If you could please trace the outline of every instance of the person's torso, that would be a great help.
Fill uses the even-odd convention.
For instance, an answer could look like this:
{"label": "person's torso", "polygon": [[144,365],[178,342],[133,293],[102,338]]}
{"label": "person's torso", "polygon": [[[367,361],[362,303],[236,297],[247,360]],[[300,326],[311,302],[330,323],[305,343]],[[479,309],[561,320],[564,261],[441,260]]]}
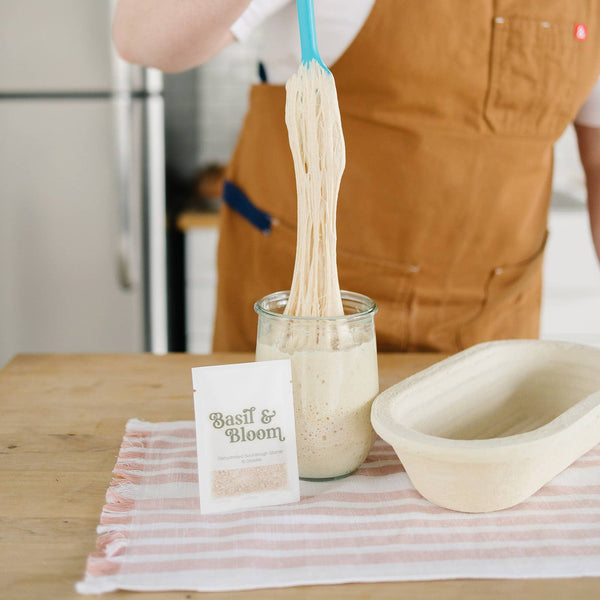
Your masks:
{"label": "person's torso", "polygon": [[[464,0],[458,12],[456,0],[378,0],[352,44],[331,67],[337,86],[348,155],[337,210],[338,264],[341,287],[368,294],[379,302],[378,333],[380,348],[456,350],[481,340],[536,336],[541,271],[552,170],[552,145],[587,96],[600,72],[599,0],[541,0],[527,3],[517,0]],[[296,195],[293,167],[284,120],[285,87],[265,84],[253,87],[249,112],[229,170],[230,179],[257,208],[272,217],[270,235],[253,234],[238,220],[229,219],[239,237],[221,245],[221,267],[232,273],[242,265],[251,276],[245,283],[243,302],[248,304],[264,293],[289,287],[295,255]],[[254,322],[248,314],[245,337],[251,340]],[[224,261],[229,251],[233,263]]]}
{"label": "person's torso", "polygon": [[[384,307],[379,319],[394,318],[393,306],[405,308],[406,321],[393,323],[389,339],[410,340],[409,329],[430,332],[422,347],[451,347],[441,339],[454,336],[453,319],[463,323],[468,315],[517,302],[524,293],[534,305],[545,241],[552,166],[552,145],[575,115],[600,73],[600,17],[598,0],[548,0],[524,3],[519,0],[465,0],[458,12],[455,0],[376,0],[371,14],[350,46],[331,67],[337,86],[347,154],[337,213],[338,265],[342,287],[371,294]],[[264,84],[253,87],[249,112],[228,174],[257,207],[274,218],[272,241],[288,263],[293,263],[296,220],[296,193],[293,167],[284,121],[285,87]],[[486,317],[475,327],[481,339],[493,339],[502,328],[497,318]],[[426,323],[440,323],[439,331],[432,331]],[[484,322],[496,328],[482,334]],[[465,325],[463,342],[468,346],[469,332]]]}
{"label": "person's torso", "polygon": [[[466,252],[483,245],[492,249],[512,235],[514,247],[504,249],[497,260],[514,261],[536,250],[542,238],[552,160],[552,146],[589,93],[600,71],[600,15],[597,0],[546,0],[524,4],[521,0],[467,0],[459,12],[453,0],[429,0],[423,4],[405,0],[377,0],[364,26],[344,54],[330,67],[336,81],[347,149],[347,166],[342,182],[338,213],[340,233],[340,250],[366,248],[379,259],[391,257],[415,264],[423,253],[431,254],[439,243],[439,268],[447,269],[448,253],[443,251],[457,231],[471,232],[462,239]],[[283,118],[285,92],[282,86],[256,85],[246,126],[268,142],[252,160],[261,190],[253,201],[285,222],[295,222],[294,177]],[[372,221],[378,214],[386,217],[389,227],[375,240],[367,240],[363,223]],[[283,175],[261,180],[275,164]],[[577,26],[585,26],[585,40],[579,36]],[[459,250],[452,260],[460,262],[464,258]],[[537,227],[534,237],[529,227]]]}

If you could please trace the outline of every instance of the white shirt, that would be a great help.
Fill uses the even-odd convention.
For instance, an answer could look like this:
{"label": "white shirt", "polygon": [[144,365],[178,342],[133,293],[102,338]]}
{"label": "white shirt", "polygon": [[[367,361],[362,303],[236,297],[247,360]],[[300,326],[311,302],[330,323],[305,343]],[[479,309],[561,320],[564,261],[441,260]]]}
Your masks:
{"label": "white shirt", "polygon": [[[265,67],[269,83],[282,84],[297,70],[301,56],[296,7],[295,0],[253,0],[241,17],[232,25],[231,31],[238,40],[243,41],[249,37],[252,32],[261,26],[263,41],[261,52],[261,59]],[[329,66],[334,64],[350,45],[364,24],[376,0],[344,0],[343,4],[338,0],[314,0],[316,30],[320,53],[324,63]],[[600,127],[600,78],[588,99],[581,108],[575,119],[576,123],[591,127]]]}
{"label": "white shirt", "polygon": [[[247,9],[231,28],[232,33],[240,41],[247,39],[254,30],[261,26],[261,40],[260,57],[266,69],[269,83],[282,84],[298,69],[301,55],[296,4],[295,0],[253,0]],[[352,42],[368,17],[376,0],[314,0],[316,30],[320,55],[324,63],[330,67],[338,59]]]}

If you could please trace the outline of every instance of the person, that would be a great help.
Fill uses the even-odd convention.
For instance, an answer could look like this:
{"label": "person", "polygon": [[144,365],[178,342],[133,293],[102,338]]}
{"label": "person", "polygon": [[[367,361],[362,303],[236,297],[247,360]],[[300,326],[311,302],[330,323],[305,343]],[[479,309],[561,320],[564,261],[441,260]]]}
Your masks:
{"label": "person", "polygon": [[[347,0],[318,0],[315,7],[318,38],[322,55],[335,77],[348,156],[338,204],[338,264],[341,288],[366,294],[378,302],[377,334],[379,350],[453,352],[485,340],[538,337],[543,253],[546,240],[554,142],[574,119],[588,188],[588,202],[595,249],[600,254],[600,91],[595,87],[600,71],[600,3],[596,0],[549,0],[524,3],[517,0],[469,0],[457,10],[455,1]],[[214,350],[251,350],[255,346],[256,326],[253,304],[260,296],[289,287],[294,264],[296,199],[294,173],[284,120],[285,81],[297,68],[301,56],[294,2],[286,0],[192,0],[118,0],[113,40],[124,59],[175,72],[200,64],[259,25],[264,29],[263,82],[252,87],[248,113],[227,173],[218,260],[218,298]]]}

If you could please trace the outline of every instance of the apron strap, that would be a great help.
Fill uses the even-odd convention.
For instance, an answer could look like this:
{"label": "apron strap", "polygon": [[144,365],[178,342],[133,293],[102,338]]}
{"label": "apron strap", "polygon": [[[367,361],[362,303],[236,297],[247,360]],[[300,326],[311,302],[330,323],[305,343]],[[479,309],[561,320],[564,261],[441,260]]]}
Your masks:
{"label": "apron strap", "polygon": [[263,211],[253,204],[243,191],[243,190],[230,181],[225,181],[223,193],[223,199],[229,207],[243,217],[262,232],[266,234],[270,233],[272,218],[269,214]]}

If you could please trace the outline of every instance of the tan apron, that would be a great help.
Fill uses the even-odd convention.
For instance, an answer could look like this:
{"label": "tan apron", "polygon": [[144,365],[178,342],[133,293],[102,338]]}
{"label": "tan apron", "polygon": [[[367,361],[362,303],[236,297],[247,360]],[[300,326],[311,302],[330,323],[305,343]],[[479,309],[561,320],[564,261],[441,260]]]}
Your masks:
{"label": "tan apron", "polygon": [[[378,0],[358,36],[332,69],[337,85],[348,158],[338,203],[338,262],[341,288],[366,294],[378,302],[380,309],[376,322],[379,350],[455,351],[485,340],[538,336],[541,278],[552,170],[552,146],[586,98],[600,73],[600,18],[597,0],[466,0],[457,4],[456,0]],[[254,350],[256,334],[255,301],[263,295],[290,287],[295,255],[296,203],[294,172],[284,121],[285,87],[262,84],[252,88],[250,108],[227,176],[261,212],[272,218],[265,234],[229,206],[223,209],[218,264],[218,296],[214,350]]]}

